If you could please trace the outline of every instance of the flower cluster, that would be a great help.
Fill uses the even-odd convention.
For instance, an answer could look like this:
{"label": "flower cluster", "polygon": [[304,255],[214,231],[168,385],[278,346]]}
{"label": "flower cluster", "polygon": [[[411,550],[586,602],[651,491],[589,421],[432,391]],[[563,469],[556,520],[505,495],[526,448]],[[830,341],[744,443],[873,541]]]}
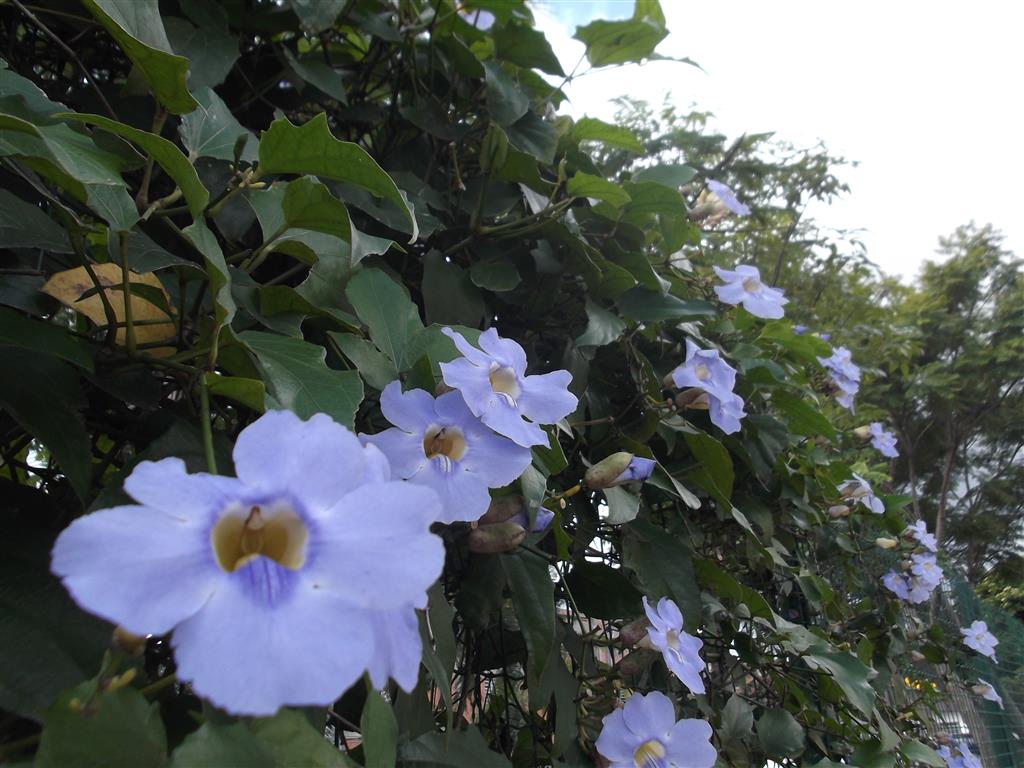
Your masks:
{"label": "flower cluster", "polygon": [[759,271],[756,267],[748,265],[739,265],[733,270],[722,269],[716,266],[713,270],[725,284],[714,288],[719,299],[724,303],[734,305],[741,304],[751,314],[762,319],[778,319],[784,316],[783,306],[788,302],[781,290],[765,285],[761,280]]}
{"label": "flower cluster", "polygon": [[656,690],[646,694],[633,694],[621,709],[616,709],[604,718],[601,733],[596,742],[597,751],[610,763],[610,768],[713,768],[717,759],[717,753],[711,743],[712,729],[707,721],[696,719],[677,720],[672,702],[668,697]]}
{"label": "flower cluster", "polygon": [[976,620],[967,628],[961,628],[960,631],[963,637],[963,643],[970,648],[980,654],[996,662],[995,646],[999,644],[999,640],[988,630],[987,623],[981,620]]}
{"label": "flower cluster", "polygon": [[125,489],[139,504],[103,509],[75,520],[56,540],[51,565],[79,605],[137,635],[171,633],[178,675],[209,701],[235,714],[271,715],[281,706],[327,705],[367,672],[378,687],[393,677],[406,692],[415,688],[421,654],[421,642],[415,610],[426,606],[426,591],[441,573],[445,547],[427,528],[441,513],[438,496],[427,488],[389,480],[389,464],[375,447],[363,447],[352,433],[321,413],[304,422],[290,412],[272,410],[239,433],[233,455],[237,478],[187,472],[180,458],[140,463],[125,481]]}
{"label": "flower cluster", "polygon": [[922,520],[918,520],[907,528],[904,532],[904,535],[909,537],[915,541],[922,547],[933,553],[937,552],[938,548],[938,544],[935,535],[927,531],[927,524]]}
{"label": "flower cluster", "polygon": [[968,745],[963,741],[958,741],[955,747],[955,751],[945,744],[936,751],[945,761],[948,768],[983,768],[979,758],[971,752]]}
{"label": "flower cluster", "polygon": [[818,357],[818,361],[829,372],[832,383],[837,389],[836,400],[841,406],[852,412],[854,408],[853,397],[859,390],[861,375],[860,368],[852,362],[852,353],[846,348],[841,346],[833,349],[833,354],[827,358]]}
{"label": "flower cluster", "polygon": [[740,430],[740,421],[745,415],[743,399],[734,393],[737,372],[722,359],[717,350],[702,350],[692,341],[686,340],[687,355],[685,362],[674,369],[669,375],[671,381],[677,388],[685,390],[680,396],[686,408],[709,408],[711,422],[728,434]]}

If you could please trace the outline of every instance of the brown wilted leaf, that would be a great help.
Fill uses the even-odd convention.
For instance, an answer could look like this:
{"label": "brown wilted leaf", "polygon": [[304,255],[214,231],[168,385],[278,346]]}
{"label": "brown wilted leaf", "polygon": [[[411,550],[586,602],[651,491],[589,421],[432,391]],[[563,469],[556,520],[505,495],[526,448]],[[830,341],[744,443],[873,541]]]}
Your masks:
{"label": "brown wilted leaf", "polygon": [[[67,306],[84,315],[100,327],[106,327],[107,321],[102,298],[97,292],[83,299],[82,295],[96,286],[83,266],[55,273],[40,289]],[[173,340],[176,336],[176,328],[171,316],[162,308],[134,293],[130,296],[135,339],[138,346]],[[120,265],[112,263],[93,265],[93,270],[101,285],[113,287],[104,291],[119,323],[123,323],[125,319],[125,292],[121,290],[122,272]],[[160,291],[165,298],[167,306],[172,307],[170,297],[153,272],[140,274],[131,272],[129,279],[132,285],[143,285]],[[149,354],[160,356],[173,353],[174,347],[156,347],[144,350]],[[123,326],[119,326],[114,337],[117,344],[125,346],[126,330]]]}

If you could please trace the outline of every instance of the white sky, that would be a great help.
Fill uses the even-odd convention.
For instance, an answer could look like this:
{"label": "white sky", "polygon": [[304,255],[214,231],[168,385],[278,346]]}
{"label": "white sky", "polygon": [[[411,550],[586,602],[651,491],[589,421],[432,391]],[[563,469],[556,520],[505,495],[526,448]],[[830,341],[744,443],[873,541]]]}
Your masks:
{"label": "white sky", "polygon": [[[667,92],[681,109],[693,104],[716,115],[713,127],[730,136],[767,131],[801,146],[824,140],[830,152],[860,163],[840,171],[852,192],[830,206],[811,209],[816,219],[826,226],[861,230],[869,255],[885,272],[912,278],[924,260],[933,257],[938,238],[966,222],[991,223],[1006,234],[1006,247],[1024,257],[1024,196],[1020,192],[1024,171],[1024,43],[1024,4],[1013,0],[973,0],[966,2],[791,0],[773,3],[753,0],[661,0],[671,34],[657,49],[662,54],[694,58],[706,72],[670,61],[593,72],[567,86],[570,114],[610,119],[614,113],[611,97],[627,94],[659,106]],[[632,15],[633,0],[536,0],[533,5],[539,26],[549,38],[567,73],[583,53],[582,44],[570,38],[576,27],[596,18],[623,18]]]}

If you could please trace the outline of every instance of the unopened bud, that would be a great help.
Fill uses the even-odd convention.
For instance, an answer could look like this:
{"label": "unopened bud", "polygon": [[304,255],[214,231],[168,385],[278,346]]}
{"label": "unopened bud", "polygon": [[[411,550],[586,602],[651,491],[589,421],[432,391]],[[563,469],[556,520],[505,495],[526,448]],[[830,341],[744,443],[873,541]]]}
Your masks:
{"label": "unopened bud", "polygon": [[480,526],[494,524],[506,521],[518,514],[525,511],[525,503],[523,497],[519,495],[508,495],[492,499],[486,513],[477,521]]}
{"label": "unopened bud", "polygon": [[112,645],[116,648],[129,655],[134,656],[140,656],[144,651],[146,646],[147,638],[127,631],[123,627],[119,626],[115,628],[112,637]]}
{"label": "unopened bud", "polygon": [[896,539],[885,537],[880,537],[875,539],[875,545],[880,548],[886,550],[895,548],[899,543]]}
{"label": "unopened bud", "polygon": [[619,639],[624,647],[630,647],[634,646],[648,636],[649,623],[646,618],[640,618],[623,626],[619,633]]}
{"label": "unopened bud", "polygon": [[864,441],[870,439],[871,435],[870,428],[865,425],[856,428],[852,431],[857,439]]}
{"label": "unopened bud", "polygon": [[700,409],[704,410],[709,408],[709,401],[706,392],[699,388],[690,388],[681,392],[675,396],[675,404],[680,409]]}
{"label": "unopened bud", "polygon": [[655,651],[643,649],[636,649],[625,656],[616,664],[616,669],[622,677],[629,678],[639,674],[646,670],[661,654]]}
{"label": "unopened bud", "polygon": [[846,505],[835,505],[830,507],[827,512],[829,516],[834,519],[844,518],[850,514],[850,508]]}
{"label": "unopened bud", "polygon": [[913,649],[910,654],[911,660],[915,663],[920,663],[926,661],[925,655],[919,651]]}
{"label": "unopened bud", "polygon": [[617,452],[607,457],[588,469],[584,476],[584,481],[589,488],[598,489],[612,487],[617,479],[629,466],[634,457],[632,453],[626,452]]}
{"label": "unopened bud", "polygon": [[471,531],[469,535],[469,547],[471,551],[480,554],[494,554],[510,551],[519,545],[526,537],[526,529],[517,523],[507,521],[481,526]]}
{"label": "unopened bud", "polygon": [[913,566],[913,562],[909,559],[904,559],[900,564],[902,569],[906,570],[910,570]]}
{"label": "unopened bud", "polygon": [[979,696],[983,696],[991,690],[991,686],[987,685],[980,684],[976,684],[971,687],[973,693]]}

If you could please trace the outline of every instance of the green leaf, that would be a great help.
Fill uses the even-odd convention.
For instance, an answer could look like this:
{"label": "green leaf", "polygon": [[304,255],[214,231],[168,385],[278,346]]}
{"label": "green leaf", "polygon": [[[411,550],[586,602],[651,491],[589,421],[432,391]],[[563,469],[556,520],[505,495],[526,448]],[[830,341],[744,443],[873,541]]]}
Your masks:
{"label": "green leaf", "polygon": [[625,575],[623,570],[599,563],[583,561],[573,564],[572,569],[565,577],[566,584],[581,612],[588,617],[611,620],[636,615],[640,609],[642,596]]}
{"label": "green leaf", "polygon": [[521,276],[513,262],[496,259],[492,259],[484,261],[476,262],[470,269],[469,276],[474,285],[491,291],[500,292],[512,290],[520,284]]}
{"label": "green leaf", "polygon": [[733,576],[709,560],[698,559],[693,562],[694,572],[702,587],[710,591],[719,598],[732,600],[745,605],[751,615],[773,622],[774,614],[764,597],[760,593],[736,580]]}
{"label": "green leaf", "polygon": [[346,4],[345,0],[289,0],[289,4],[298,17],[305,30],[310,33],[317,33],[333,25],[338,16]]}
{"label": "green leaf", "polygon": [[274,717],[254,719],[250,725],[251,732],[271,754],[277,767],[302,766],[306,768],[344,768],[355,765],[346,755],[337,749],[299,712],[282,708]]}
{"label": "green leaf", "polygon": [[393,362],[382,354],[370,341],[350,333],[329,332],[329,337],[337,343],[341,351],[356,367],[363,379],[373,388],[381,391],[390,383],[398,379],[398,372]]}
{"label": "green leaf", "polygon": [[499,26],[492,34],[496,46],[498,59],[508,61],[528,69],[538,69],[549,74],[560,76],[565,74],[555,54],[543,33],[538,30],[516,23]]}
{"label": "green leaf", "polygon": [[302,80],[343,104],[347,103],[347,95],[344,83],[340,74],[330,66],[318,55],[314,55],[298,58],[286,47],[284,53],[289,64],[294,71]]}
{"label": "green leaf", "polygon": [[578,140],[597,141],[607,146],[623,149],[640,155],[645,154],[644,146],[637,137],[630,131],[623,127],[607,123],[598,119],[589,117],[583,117],[574,124],[571,135]]}
{"label": "green leaf", "polygon": [[766,753],[772,757],[795,757],[803,751],[805,742],[804,729],[786,709],[767,709],[757,721],[757,731],[759,739]]}
{"label": "green leaf", "polygon": [[670,535],[663,529],[645,520],[636,520],[623,527],[623,564],[636,574],[648,596],[655,599],[665,596],[675,601],[683,611],[685,628],[692,633],[700,623],[701,608],[700,595],[689,550],[686,544],[677,537]]}
{"label": "green leaf", "polygon": [[457,324],[469,326],[478,326],[484,317],[485,307],[483,297],[466,272],[458,265],[449,261],[437,250],[431,250],[424,259],[424,271],[422,287],[427,322],[446,325]]}
{"label": "green leaf", "polygon": [[718,734],[723,743],[730,745],[737,745],[744,739],[752,735],[754,722],[752,706],[738,694],[732,694],[722,711],[720,728],[718,730]]}
{"label": "green leaf", "polygon": [[152,157],[167,173],[175,182],[181,190],[194,220],[201,220],[203,212],[209,200],[209,193],[201,182],[193,166],[174,144],[159,136],[98,115],[73,113],[58,113],[57,117],[75,120],[95,125],[104,130],[132,141]]}
{"label": "green leaf", "polygon": [[766,323],[760,335],[760,339],[770,340],[792,353],[796,358],[804,362],[817,365],[817,357],[829,357],[832,353],[832,349],[829,344],[816,337],[809,334],[799,335],[793,332],[791,324],[787,321],[772,321]]}
{"label": "green leaf", "polygon": [[580,347],[587,346],[602,346],[616,341],[626,328],[625,322],[617,315],[593,302],[588,298],[586,302],[586,312],[588,320],[587,326],[583,334],[576,338],[576,345]]}
{"label": "green leaf", "polygon": [[188,735],[183,742],[172,754],[167,768],[224,768],[229,765],[249,768],[277,768],[273,752],[264,744],[255,738],[245,724],[240,722],[229,725],[206,722],[196,731]]}
{"label": "green leaf", "polygon": [[46,714],[42,736],[34,764],[38,768],[101,768],[157,768],[165,763],[167,747],[166,735],[157,702],[149,703],[138,690],[128,687],[100,693],[96,681],[89,681],[62,694]]}
{"label": "green leaf", "polygon": [[94,351],[88,343],[70,335],[67,330],[53,323],[30,319],[10,309],[0,307],[0,348],[7,346],[39,351],[62,359],[88,371],[94,370],[93,359]]}
{"label": "green leaf", "polygon": [[157,0],[82,0],[86,7],[113,37],[140,71],[157,100],[171,113],[182,115],[193,111],[196,105],[186,85],[189,65],[188,59],[173,53],[162,22]]}
{"label": "green leaf", "polygon": [[734,475],[732,459],[729,453],[718,440],[704,433],[686,433],[684,437],[690,450],[701,466],[690,475],[727,509],[731,507],[729,500],[732,494]]}
{"label": "green leaf", "polygon": [[240,159],[253,163],[257,157],[257,140],[254,135],[238,122],[227,106],[211,88],[203,88],[196,91],[195,95],[198,105],[196,109],[183,117],[179,129],[182,143],[189,152],[188,158],[193,161],[201,157],[210,157],[226,161],[233,161],[236,143],[242,135],[249,137]]}
{"label": "green leaf", "polygon": [[5,189],[0,189],[0,248],[36,248],[53,253],[73,253],[66,231],[42,211],[38,206],[27,203]]}
{"label": "green leaf", "polygon": [[274,398],[274,405],[291,410],[305,420],[317,413],[325,413],[349,429],[354,429],[354,415],[363,397],[362,383],[356,371],[338,371],[328,368],[325,362],[326,352],[324,348],[301,340],[255,331],[245,331],[238,337],[255,355],[270,398]]}
{"label": "green leaf", "polygon": [[626,523],[636,518],[639,512],[640,496],[621,487],[611,487],[602,490],[607,501],[609,513],[606,519],[607,524],[616,525]]}
{"label": "green leaf", "polygon": [[18,371],[18,376],[0,376],[0,405],[29,433],[49,449],[81,500],[87,500],[92,480],[91,443],[79,412],[85,403],[77,372],[61,359],[37,350],[6,348],[4,352],[4,366],[9,371]]}
{"label": "green leaf", "polygon": [[285,191],[282,204],[285,227],[290,228],[318,231],[345,240],[351,240],[351,229],[348,213],[343,203],[330,192],[325,185],[310,177],[303,177],[289,183]]}
{"label": "green leaf", "polygon": [[939,768],[945,768],[946,764],[945,760],[937,754],[935,750],[916,740],[907,740],[902,743],[900,750],[907,759],[913,762],[921,763]]}
{"label": "green leaf", "polygon": [[837,436],[835,429],[827,418],[818,410],[812,406],[805,400],[780,389],[772,390],[771,396],[772,402],[787,418],[789,429],[797,434],[809,437],[825,436],[831,440],[835,440]]}
{"label": "green leaf", "polygon": [[492,768],[511,768],[511,765],[504,756],[489,749],[476,726],[471,725],[463,730],[458,730],[445,734],[433,732],[424,735],[408,743],[401,747],[397,765],[401,768]]}
{"label": "green leaf", "polygon": [[596,67],[633,62],[640,62],[652,56],[656,47],[669,34],[663,22],[650,18],[634,18],[629,20],[615,21],[597,20],[577,29],[573,37],[586,45],[586,55],[589,62]]}
{"label": "green leaf", "polygon": [[873,710],[876,693],[869,681],[876,676],[876,672],[864,664],[854,655],[842,652],[816,652],[804,656],[805,660],[812,669],[829,672],[851,703],[861,712],[870,717]]}
{"label": "green leaf", "polygon": [[302,126],[295,126],[284,118],[275,120],[261,138],[259,148],[259,166],[262,173],[278,173],[311,174],[355,185],[378,197],[388,199],[405,214],[413,228],[411,243],[418,238],[418,226],[411,206],[390,176],[358,145],[336,139],[330,132],[325,113],[320,113]]}
{"label": "green leaf", "polygon": [[695,178],[697,174],[696,168],[681,164],[665,164],[652,166],[639,170],[633,177],[633,181],[638,183],[649,182],[661,185],[677,191]]}
{"label": "green leaf", "polygon": [[[228,32],[226,12],[218,5],[206,2],[207,14],[194,14],[202,17],[196,26],[178,17],[164,17],[165,30],[173,51],[189,60],[188,85],[194,94],[197,89],[213,88],[222,84],[239,57],[239,39]],[[181,4],[185,10],[190,4],[186,2]]]}
{"label": "green leaf", "polygon": [[670,217],[683,217],[686,210],[686,205],[679,190],[668,187],[660,183],[647,181],[643,182],[628,182],[623,185],[633,199],[626,209],[630,217],[642,217],[648,214],[658,214]]}
{"label": "green leaf", "polygon": [[578,172],[567,182],[566,193],[572,196],[591,198],[602,200],[616,207],[620,207],[630,201],[630,196],[621,186],[598,176]]}
{"label": "green leaf", "polygon": [[716,314],[717,310],[713,304],[702,300],[682,300],[670,294],[663,294],[640,287],[636,287],[624,293],[616,300],[621,314],[642,322],[650,322],[703,317]]}
{"label": "green leaf", "polygon": [[424,328],[415,305],[410,299],[403,288],[397,284],[385,273],[377,269],[364,269],[354,274],[345,289],[345,294],[359,318],[367,327],[374,343],[394,364],[399,373],[409,369],[419,359],[410,355],[410,347],[413,337]]}
{"label": "green leaf", "polygon": [[555,630],[554,587],[546,560],[526,551],[521,550],[501,556],[501,560],[511,592],[516,615],[528,650],[528,660],[527,671],[531,689],[542,677],[555,641]]}
{"label": "green leaf", "polygon": [[211,394],[228,398],[258,412],[262,412],[265,408],[266,390],[262,381],[242,377],[226,376],[208,372],[204,375],[206,383]]}
{"label": "green leaf", "polygon": [[360,722],[366,766],[387,766],[394,765],[397,751],[398,726],[392,706],[386,702],[379,692],[371,689],[368,693]]}
{"label": "green leaf", "polygon": [[229,325],[234,316],[237,307],[231,294],[231,279],[223,253],[215,236],[201,218],[183,230],[183,234],[203,255],[211,292],[214,298],[217,322],[221,327]]}
{"label": "green leaf", "polygon": [[500,126],[507,126],[516,122],[523,117],[529,108],[529,97],[504,70],[499,61],[488,61],[483,63],[487,87],[487,103],[492,117]]}
{"label": "green leaf", "polygon": [[532,111],[527,111],[525,115],[515,123],[506,127],[505,131],[510,143],[519,150],[548,165],[553,162],[558,140],[558,135],[555,126],[548,122]]}
{"label": "green leaf", "polygon": [[[41,721],[46,711],[60,692],[95,674],[109,645],[111,625],[81,610],[72,600],[60,580],[50,572],[50,552],[53,543],[52,534],[25,524],[12,525],[0,543],[0,705],[4,710]],[[13,484],[4,484],[6,506],[26,507],[24,520],[49,514],[52,501],[44,491],[23,487],[15,493]]]}

